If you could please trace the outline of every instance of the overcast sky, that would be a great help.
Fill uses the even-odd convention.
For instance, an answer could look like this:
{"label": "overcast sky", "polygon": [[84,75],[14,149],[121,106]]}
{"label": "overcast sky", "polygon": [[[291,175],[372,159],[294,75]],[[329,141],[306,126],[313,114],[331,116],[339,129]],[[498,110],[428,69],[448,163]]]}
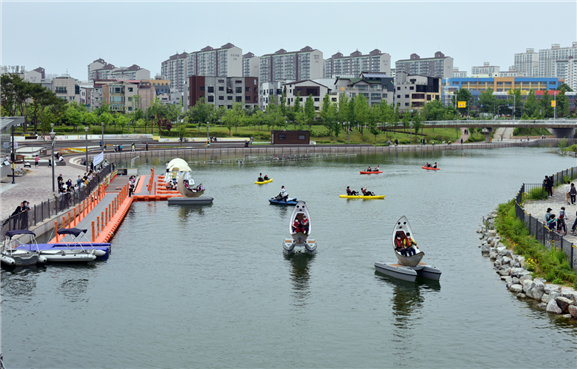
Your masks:
{"label": "overcast sky", "polygon": [[471,74],[471,67],[488,62],[505,70],[514,63],[514,53],[523,52],[528,48],[540,49],[549,48],[555,43],[565,47],[577,40],[577,7],[575,1],[549,2],[516,1],[512,2],[425,1],[419,2],[258,2],[102,2],[12,2],[1,0],[1,65],[24,65],[28,71],[43,66],[48,74],[63,74],[68,72],[73,78],[87,80],[87,65],[96,59],[102,58],[118,67],[136,64],[151,71],[151,77],[160,73],[161,62],[176,53],[197,51],[208,45],[217,48],[229,42],[241,48],[243,53],[252,52],[256,55],[272,53],[281,48],[292,51],[308,46],[321,50],[325,59],[339,51],[346,55],[358,50],[365,54],[376,48],[391,55],[392,65],[396,60],[409,58],[411,52],[430,58],[437,50],[454,58],[454,66]]}

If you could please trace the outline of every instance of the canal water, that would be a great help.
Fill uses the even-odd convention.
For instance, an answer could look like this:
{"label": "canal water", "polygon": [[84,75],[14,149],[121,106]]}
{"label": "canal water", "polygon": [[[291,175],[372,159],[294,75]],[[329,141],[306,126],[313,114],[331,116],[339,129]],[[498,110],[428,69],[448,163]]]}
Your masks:
{"label": "canal water", "polygon": [[[557,155],[547,148],[512,148],[492,150],[398,155],[374,155],[256,165],[210,165],[194,167],[194,178],[208,189],[206,194],[214,197],[214,205],[202,207],[168,206],[166,202],[134,203],[113,241],[113,252],[109,260],[88,265],[51,265],[40,269],[2,270],[2,352],[8,368],[243,368],[496,367],[541,367],[574,368],[577,349],[577,325],[536,309],[531,302],[520,301],[505,288],[488,259],[481,256],[477,231],[482,216],[514,197],[523,182],[537,183],[546,175],[576,165],[576,159]],[[441,282],[404,282],[374,272],[374,261],[395,261],[391,243],[392,226],[401,215],[408,216],[416,240],[426,254],[424,261],[441,268]],[[318,243],[317,255],[284,257],[281,243],[287,235],[291,208],[268,205],[268,199],[278,193],[283,184],[290,195],[306,201],[311,214],[312,236]],[[368,201],[339,199],[347,185],[358,191],[362,185],[386,198]],[[379,165],[384,173],[375,177],[358,175],[368,165]],[[275,180],[261,187],[254,184],[259,171]],[[439,163],[441,171],[425,171],[420,168],[426,161]],[[151,163],[139,163],[142,174],[150,171]]]}

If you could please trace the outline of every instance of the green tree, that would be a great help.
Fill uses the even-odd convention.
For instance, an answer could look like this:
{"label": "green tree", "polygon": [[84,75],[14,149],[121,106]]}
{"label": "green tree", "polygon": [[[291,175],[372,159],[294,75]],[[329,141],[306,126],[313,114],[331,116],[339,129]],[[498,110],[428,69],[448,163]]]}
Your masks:
{"label": "green tree", "polygon": [[520,117],[522,114],[522,109],[523,101],[521,92],[520,88],[516,89],[510,90],[508,92],[508,99],[509,107],[514,109],[511,109],[511,114],[515,114],[515,117]]}
{"label": "green tree", "polygon": [[572,88],[567,84],[565,83],[560,84],[557,88],[559,90],[563,89],[564,88],[566,92],[573,92]]}
{"label": "green tree", "polygon": [[566,94],[566,90],[563,86],[559,92],[556,97],[557,111],[557,116],[560,117],[568,117],[570,114],[569,100]]}
{"label": "green tree", "polygon": [[69,104],[66,110],[66,117],[68,124],[72,125],[72,126],[76,127],[76,131],[78,127],[78,125],[82,122],[83,118],[83,115],[71,104]]}
{"label": "green tree", "polygon": [[303,118],[303,113],[301,103],[300,91],[299,91],[296,98],[295,99],[295,103],[292,110],[293,110],[293,121],[294,129],[296,129],[298,123],[299,127],[302,123],[304,116]]}
{"label": "green tree", "polygon": [[281,95],[279,107],[280,111],[280,114],[285,118],[287,118],[287,114],[286,95],[286,89],[283,89],[282,91],[282,95]]}
{"label": "green tree", "polygon": [[458,108],[459,114],[460,112],[462,116],[467,115],[468,110],[473,102],[473,99],[471,94],[469,90],[461,88],[457,93],[457,100],[458,102],[462,102],[462,101],[466,102],[466,107],[464,108]]}
{"label": "green tree", "polygon": [[536,112],[537,114],[539,109],[539,105],[537,102],[535,95],[535,90],[530,90],[526,98],[523,109],[524,113],[528,115],[529,116],[533,117]]}
{"label": "green tree", "polygon": [[490,88],[480,93],[478,104],[480,108],[480,111],[486,113],[490,113],[492,114],[495,110],[496,102],[496,98],[493,93],[493,89]]}
{"label": "green tree", "polygon": [[348,131],[349,128],[350,130],[349,115],[349,102],[347,97],[346,94],[342,94],[339,100],[338,107],[338,112],[337,117],[338,123],[342,126]]}
{"label": "green tree", "polygon": [[544,117],[553,117],[554,113],[553,107],[551,107],[551,101],[553,100],[550,95],[549,96],[548,90],[544,90],[541,98],[539,101],[540,106],[541,114]]}
{"label": "green tree", "polygon": [[363,93],[359,93],[355,98],[354,104],[354,108],[356,124],[358,124],[361,135],[364,135],[364,127],[370,122],[371,116],[367,100]]}
{"label": "green tree", "polygon": [[374,140],[376,145],[377,135],[381,133],[381,131],[378,127],[378,122],[380,119],[380,110],[379,106],[372,106],[370,107],[369,118],[368,123],[370,132],[373,136],[374,134]]}
{"label": "green tree", "polygon": [[313,97],[311,93],[307,98],[305,102],[304,111],[304,121],[308,126],[310,132],[312,125],[316,115]]}
{"label": "green tree", "polygon": [[402,118],[401,123],[404,128],[404,129],[406,133],[407,128],[409,128],[411,123],[411,115],[409,111],[407,110],[406,109],[403,113],[403,117]]}
{"label": "green tree", "polygon": [[105,128],[112,124],[113,122],[113,116],[108,112],[103,112],[99,117],[100,122],[103,123]]}
{"label": "green tree", "polygon": [[418,134],[420,130],[422,130],[424,126],[423,121],[423,115],[418,111],[417,111],[413,114],[412,119],[412,125],[416,135],[417,134]]}
{"label": "green tree", "polygon": [[117,125],[118,124],[121,128],[121,133],[123,132],[123,128],[126,126],[127,128],[130,121],[128,117],[124,114],[121,113],[117,115],[115,120]]}

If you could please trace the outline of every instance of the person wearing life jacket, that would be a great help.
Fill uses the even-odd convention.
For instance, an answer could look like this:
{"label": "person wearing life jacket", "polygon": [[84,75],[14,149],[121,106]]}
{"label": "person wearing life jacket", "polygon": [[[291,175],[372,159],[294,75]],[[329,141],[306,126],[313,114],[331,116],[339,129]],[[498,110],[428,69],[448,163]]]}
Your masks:
{"label": "person wearing life jacket", "polygon": [[407,233],[406,236],[407,236],[405,240],[403,241],[405,249],[406,249],[407,256],[411,256],[416,254],[415,247],[418,247],[416,243],[412,237],[411,238],[410,233]]}
{"label": "person wearing life jacket", "polygon": [[264,180],[262,176],[262,173],[260,173],[258,179],[257,177],[257,182],[263,182]]}
{"label": "person wearing life jacket", "polygon": [[359,194],[355,191],[350,189],[350,186],[347,186],[346,191],[347,195],[351,196],[355,196]]}
{"label": "person wearing life jacket", "polygon": [[365,188],[361,188],[361,190],[364,196],[375,196],[373,192],[369,191],[367,191],[367,187],[363,187]]}
{"label": "person wearing life jacket", "polygon": [[292,229],[294,233],[304,233],[302,222],[297,218],[295,218],[295,220],[293,224]]}
{"label": "person wearing life jacket", "polygon": [[269,180],[268,174],[267,176],[265,173],[264,179],[265,181]]}
{"label": "person wearing life jacket", "polygon": [[367,172],[371,172],[372,171],[370,165],[367,169]]}
{"label": "person wearing life jacket", "polygon": [[399,235],[398,234],[395,240],[395,251],[399,252],[401,255],[406,256],[406,251],[404,247],[403,241]]}
{"label": "person wearing life jacket", "polygon": [[307,234],[308,234],[309,226],[309,221],[306,215],[304,215],[302,221],[301,230],[302,228],[302,233]]}
{"label": "person wearing life jacket", "polygon": [[433,166],[433,168],[437,168],[437,162],[435,162]]}
{"label": "person wearing life jacket", "polygon": [[378,165],[375,169],[376,173],[377,172],[379,171],[379,167]]}

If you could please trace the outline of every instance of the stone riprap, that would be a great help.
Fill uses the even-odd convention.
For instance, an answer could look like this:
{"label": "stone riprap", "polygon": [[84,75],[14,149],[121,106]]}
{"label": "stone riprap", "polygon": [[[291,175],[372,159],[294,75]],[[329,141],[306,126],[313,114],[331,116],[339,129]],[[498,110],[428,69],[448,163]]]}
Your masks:
{"label": "stone riprap", "polygon": [[480,234],[481,243],[480,247],[482,255],[488,257],[492,261],[497,273],[505,283],[507,289],[513,293],[520,299],[530,298],[540,302],[537,307],[545,310],[550,313],[560,314],[577,320],[577,292],[573,288],[565,287],[555,284],[550,284],[541,278],[537,278],[533,279],[532,273],[525,268],[525,258],[520,255],[516,255],[501,242],[501,238],[497,233],[495,229],[495,219],[498,213],[494,211],[484,218],[480,229],[476,232]]}

